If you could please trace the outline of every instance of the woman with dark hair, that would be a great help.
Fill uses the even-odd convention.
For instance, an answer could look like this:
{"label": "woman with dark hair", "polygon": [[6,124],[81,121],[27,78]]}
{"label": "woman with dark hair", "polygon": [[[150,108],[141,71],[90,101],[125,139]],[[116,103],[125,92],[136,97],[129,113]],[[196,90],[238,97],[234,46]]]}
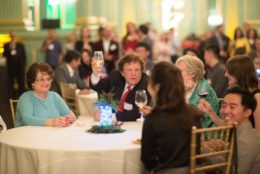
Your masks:
{"label": "woman with dark hair", "polygon": [[256,49],[255,48],[255,43],[256,39],[258,36],[257,30],[254,28],[250,28],[250,30],[248,32],[248,40],[252,50]]}
{"label": "woman with dark hair", "polygon": [[[225,74],[228,80],[228,83],[229,87],[238,86],[243,88],[253,93],[258,103],[253,115],[253,116],[249,117],[249,119],[254,127],[256,128],[257,132],[260,132],[260,91],[258,87],[258,79],[256,75],[256,73],[253,62],[252,61],[248,56],[244,55],[239,55],[241,56],[236,56],[228,60],[226,64],[226,68],[227,70]],[[209,114],[214,122],[218,125],[222,125],[225,123],[219,117],[215,117],[216,115],[205,101],[203,101],[199,104],[201,108],[208,113],[212,113],[213,114]]]}
{"label": "woman with dark hair", "polygon": [[85,51],[84,49],[81,55],[81,63],[78,68],[79,72],[79,75],[80,77],[84,82],[86,86],[89,86],[89,79],[92,72],[91,62],[92,54],[90,51],[85,49]]}
{"label": "woman with dark hair", "polygon": [[230,57],[232,57],[236,55],[241,55],[249,53],[251,50],[250,44],[249,43],[246,37],[245,38],[242,30],[242,29],[238,27],[238,28],[235,29],[234,34],[234,39],[231,43],[230,48]]}
{"label": "woman with dark hair", "polygon": [[149,172],[162,174],[163,173],[173,173],[175,172],[179,174],[188,173],[189,160],[190,154],[190,148],[191,130],[192,126],[200,127],[200,119],[203,115],[194,107],[186,103],[185,94],[185,89],[182,76],[180,70],[173,64],[166,62],[160,62],[154,66],[148,86],[148,90],[152,97],[154,107],[149,115],[147,115],[143,126],[142,136],[141,159],[145,167]]}
{"label": "woman with dark hair", "polygon": [[30,125],[35,126],[43,126],[64,127],[69,126],[76,118],[74,114],[68,107],[60,96],[55,92],[49,91],[54,74],[53,70],[48,64],[44,63],[33,63],[27,73],[27,82],[28,86],[31,90],[24,93],[20,97],[18,102],[16,115],[17,117],[15,127]]}
{"label": "woman with dark hair", "polygon": [[257,130],[259,133],[260,131],[260,91],[258,87],[258,80],[254,66],[253,62],[252,61],[248,56],[243,55],[239,56],[235,56],[234,58],[228,60],[227,65],[226,63],[227,71],[225,75],[228,79],[229,86],[233,86],[237,85],[243,88],[248,90],[253,93],[258,103],[256,109],[254,113],[254,117],[250,117],[250,120],[253,125]]}
{"label": "woman with dark hair", "polygon": [[88,27],[86,26],[82,26],[80,32],[80,40],[76,42],[75,47],[75,49],[79,52],[83,52],[84,49],[86,49],[90,51],[91,52],[93,52],[94,47],[94,43],[90,41],[90,32]]}

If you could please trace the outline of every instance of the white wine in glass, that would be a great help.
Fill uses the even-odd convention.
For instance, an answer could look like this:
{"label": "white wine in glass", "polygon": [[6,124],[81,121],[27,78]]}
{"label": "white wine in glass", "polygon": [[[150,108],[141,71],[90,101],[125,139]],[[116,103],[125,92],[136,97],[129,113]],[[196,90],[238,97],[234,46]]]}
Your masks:
{"label": "white wine in glass", "polygon": [[104,63],[103,52],[101,51],[95,51],[94,54],[94,59],[96,60],[96,64],[99,66],[102,66]]}
{"label": "white wine in glass", "polygon": [[[138,107],[142,109],[147,103],[147,98],[146,91],[144,90],[137,90],[135,94],[135,103]],[[140,120],[143,121],[143,112],[141,112],[141,115]]]}

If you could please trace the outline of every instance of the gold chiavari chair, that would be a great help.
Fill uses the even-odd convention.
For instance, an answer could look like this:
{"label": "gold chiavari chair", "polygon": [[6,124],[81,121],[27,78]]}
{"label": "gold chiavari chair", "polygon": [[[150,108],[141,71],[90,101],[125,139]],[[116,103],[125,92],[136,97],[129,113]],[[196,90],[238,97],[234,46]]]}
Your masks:
{"label": "gold chiavari chair", "polygon": [[75,92],[77,88],[76,85],[77,84],[69,84],[61,82],[60,83],[61,93],[62,97],[71,110],[73,111],[76,116],[79,116],[79,111],[78,102],[76,96],[76,92]]}
{"label": "gold chiavari chair", "polygon": [[13,124],[15,125],[16,119],[16,109],[18,101],[19,100],[9,99],[10,110],[11,110]]}
{"label": "gold chiavari chair", "polygon": [[[233,163],[234,151],[236,154],[236,124],[232,125],[210,128],[204,128],[198,129],[194,126],[192,129],[191,148],[190,163],[190,174],[201,173],[199,172],[208,171],[219,170],[226,174],[230,174]],[[200,146],[200,150],[198,150],[198,143]]]}

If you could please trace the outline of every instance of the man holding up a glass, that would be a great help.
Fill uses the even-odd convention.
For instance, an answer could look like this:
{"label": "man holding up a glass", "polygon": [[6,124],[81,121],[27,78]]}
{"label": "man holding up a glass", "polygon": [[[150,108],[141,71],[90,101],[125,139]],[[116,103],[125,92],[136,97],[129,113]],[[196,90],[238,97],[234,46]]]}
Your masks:
{"label": "man holding up a glass", "polygon": [[138,106],[135,103],[135,95],[137,90],[142,90],[146,91],[147,97],[147,103],[149,103],[151,98],[147,91],[148,78],[143,72],[144,66],[142,61],[137,55],[131,54],[126,56],[121,59],[118,65],[119,70],[114,70],[110,73],[108,77],[104,78],[101,78],[102,71],[103,67],[103,64],[100,64],[94,57],[92,61],[92,68],[93,72],[90,79],[90,87],[96,91],[100,94],[103,92],[107,93],[110,92],[114,95],[114,99],[119,101],[119,106],[116,115],[117,121],[136,121],[136,119],[140,118],[140,114]]}

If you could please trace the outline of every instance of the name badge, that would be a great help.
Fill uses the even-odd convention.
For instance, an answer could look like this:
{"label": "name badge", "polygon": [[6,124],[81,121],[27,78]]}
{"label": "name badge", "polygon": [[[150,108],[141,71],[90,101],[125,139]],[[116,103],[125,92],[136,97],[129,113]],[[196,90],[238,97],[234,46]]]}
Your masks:
{"label": "name badge", "polygon": [[124,109],[129,111],[132,110],[133,110],[133,105],[126,102],[124,104]]}
{"label": "name badge", "polygon": [[11,50],[11,55],[16,55],[16,50],[14,49]]}
{"label": "name badge", "polygon": [[54,44],[50,44],[48,47],[49,50],[53,50],[54,48]]}

